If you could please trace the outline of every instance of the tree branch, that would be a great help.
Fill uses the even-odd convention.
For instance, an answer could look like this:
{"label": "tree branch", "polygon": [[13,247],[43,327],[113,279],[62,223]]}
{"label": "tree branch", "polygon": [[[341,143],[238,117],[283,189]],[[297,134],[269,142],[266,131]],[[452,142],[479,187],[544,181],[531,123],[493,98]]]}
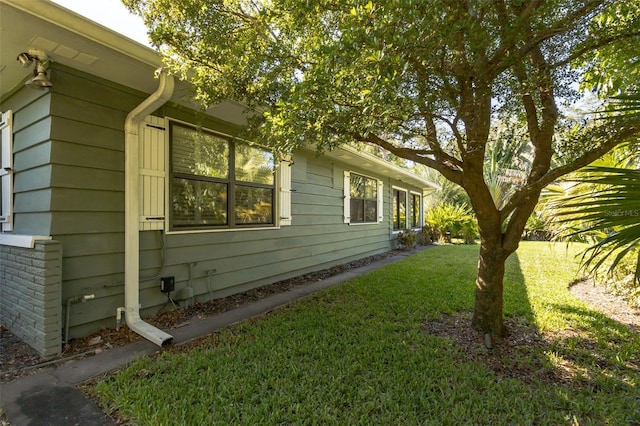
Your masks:
{"label": "tree branch", "polygon": [[[583,134],[581,139],[591,141],[601,139],[605,140],[596,148],[592,148],[587,152],[568,163],[550,170],[545,174],[535,181],[529,183],[517,190],[514,194],[501,210],[501,214],[502,220],[506,219],[521,203],[528,199],[536,192],[563,176],[580,169],[596,160],[608,152],[616,146],[626,141],[633,136],[637,137],[640,133],[640,126],[635,119],[636,123],[631,123],[627,125],[618,126],[614,125],[603,125],[593,131]],[[612,128],[619,129],[614,136],[610,134]]]}
{"label": "tree branch", "polygon": [[372,134],[366,136],[352,131],[350,134],[354,139],[381,147],[399,157],[407,159],[434,169],[438,171],[448,179],[457,184],[462,186],[462,163],[458,160],[450,156],[442,151],[436,152],[429,150],[417,150],[397,146],[386,140],[376,135]]}

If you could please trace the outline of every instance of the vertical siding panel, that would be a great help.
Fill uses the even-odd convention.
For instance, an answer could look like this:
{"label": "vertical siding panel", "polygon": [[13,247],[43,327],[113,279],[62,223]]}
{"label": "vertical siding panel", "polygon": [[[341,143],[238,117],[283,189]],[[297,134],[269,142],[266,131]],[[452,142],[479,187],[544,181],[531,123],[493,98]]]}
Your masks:
{"label": "vertical siding panel", "polygon": [[3,232],[12,230],[13,218],[13,112],[9,110],[0,113],[0,135],[1,145],[0,184],[2,188],[0,219],[0,228]]}

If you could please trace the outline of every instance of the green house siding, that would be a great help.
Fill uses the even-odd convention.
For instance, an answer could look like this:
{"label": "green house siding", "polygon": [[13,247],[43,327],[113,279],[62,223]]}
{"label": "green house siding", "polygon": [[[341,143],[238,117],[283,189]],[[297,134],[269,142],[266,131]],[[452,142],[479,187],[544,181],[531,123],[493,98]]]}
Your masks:
{"label": "green house siding", "polygon": [[59,66],[55,71],[55,82],[51,104],[51,189],[50,203],[52,215],[50,233],[64,248],[62,267],[62,302],[79,296],[92,295],[93,299],[73,305],[70,317],[70,339],[85,335],[102,327],[115,327],[115,313],[117,308],[123,305],[124,238],[124,124],[127,114],[141,102],[147,95],[69,68]]}
{"label": "green house siding", "polygon": [[50,177],[51,172],[50,161],[51,144],[50,135],[51,124],[50,107],[51,93],[31,90],[25,87],[18,90],[7,99],[2,100],[1,111],[12,110],[14,119],[13,124],[13,149],[14,153],[13,174],[14,198],[13,203],[14,217],[13,234],[50,235],[51,216],[49,199]]}
{"label": "green house siding", "polygon": [[[171,234],[166,236],[165,263],[162,275],[176,277],[176,298],[180,298],[181,289],[191,287],[196,301],[204,301],[212,297],[220,297],[287,278],[389,250],[392,246],[388,223],[352,226],[343,223],[343,186],[333,187],[333,167],[342,167],[314,154],[298,153],[294,157],[294,169],[301,158],[311,172],[304,183],[293,180],[292,210],[293,214],[292,225],[276,229],[215,232],[196,234]],[[159,273],[162,259],[159,231],[141,232],[141,277],[151,277]],[[155,313],[167,298],[158,290],[158,279],[147,281],[142,278],[141,283],[141,299],[146,313]]]}
{"label": "green house siding", "polygon": [[[116,327],[116,309],[124,305],[124,124],[127,114],[145,99],[146,95],[68,68],[55,66],[55,86],[46,93],[22,89],[9,100],[15,113],[16,180],[15,185],[16,232],[50,236],[63,247],[61,305],[71,298],[86,295],[94,296],[91,300],[73,305],[70,317],[70,338],[83,336],[104,327]],[[183,302],[205,301],[386,251],[394,247],[390,220],[393,181],[383,176],[373,176],[384,183],[384,220],[379,223],[352,225],[344,223],[344,171],[371,176],[371,172],[310,152],[295,152],[292,168],[291,197],[292,225],[277,228],[191,233],[140,232],[140,298],[143,316],[156,314],[168,299],[159,289],[159,276],[175,276],[176,282],[175,299],[181,299],[181,294],[194,294],[193,299]],[[238,132],[236,126],[175,105],[167,105],[153,115],[164,116],[231,134]]]}

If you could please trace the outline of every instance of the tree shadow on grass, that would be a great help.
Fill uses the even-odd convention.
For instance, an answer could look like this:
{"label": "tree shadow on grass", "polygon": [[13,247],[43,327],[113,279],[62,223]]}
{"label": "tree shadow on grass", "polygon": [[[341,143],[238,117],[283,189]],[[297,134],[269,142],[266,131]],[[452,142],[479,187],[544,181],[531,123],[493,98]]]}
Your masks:
{"label": "tree shadow on grass", "polygon": [[563,370],[572,385],[589,386],[595,391],[621,387],[633,392],[640,377],[640,355],[636,350],[640,344],[640,336],[625,325],[594,310],[565,304],[551,304],[552,308],[564,316],[574,319],[572,328],[545,333],[544,338],[548,348],[546,352],[554,355],[551,363],[558,370]]}
{"label": "tree shadow on grass", "polygon": [[628,392],[638,392],[635,385],[640,379],[640,355],[633,349],[640,346],[640,336],[627,327],[597,311],[570,304],[549,304],[546,308],[569,320],[571,328],[542,332],[535,326],[535,318],[518,258],[515,254],[507,262],[504,282],[505,324],[508,334],[507,338],[496,340],[491,349],[487,348],[483,337],[470,327],[471,312],[463,311],[452,314],[443,314],[440,318],[424,321],[423,328],[428,334],[453,340],[458,348],[457,355],[461,362],[479,362],[500,377],[515,379],[526,384],[562,385],[577,390]]}

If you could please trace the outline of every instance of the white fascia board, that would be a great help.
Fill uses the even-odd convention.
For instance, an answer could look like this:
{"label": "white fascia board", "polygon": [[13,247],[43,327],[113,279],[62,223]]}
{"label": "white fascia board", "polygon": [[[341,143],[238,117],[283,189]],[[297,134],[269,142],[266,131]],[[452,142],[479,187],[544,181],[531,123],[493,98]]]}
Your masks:
{"label": "white fascia board", "polygon": [[[424,191],[429,192],[439,188],[438,185],[413,173],[409,170],[386,161],[372,154],[360,151],[348,145],[343,145],[331,151],[326,151],[323,155],[358,167],[372,172],[381,175],[404,181],[409,184],[419,187]],[[315,151],[315,147],[309,146],[303,149],[310,151]]]}

